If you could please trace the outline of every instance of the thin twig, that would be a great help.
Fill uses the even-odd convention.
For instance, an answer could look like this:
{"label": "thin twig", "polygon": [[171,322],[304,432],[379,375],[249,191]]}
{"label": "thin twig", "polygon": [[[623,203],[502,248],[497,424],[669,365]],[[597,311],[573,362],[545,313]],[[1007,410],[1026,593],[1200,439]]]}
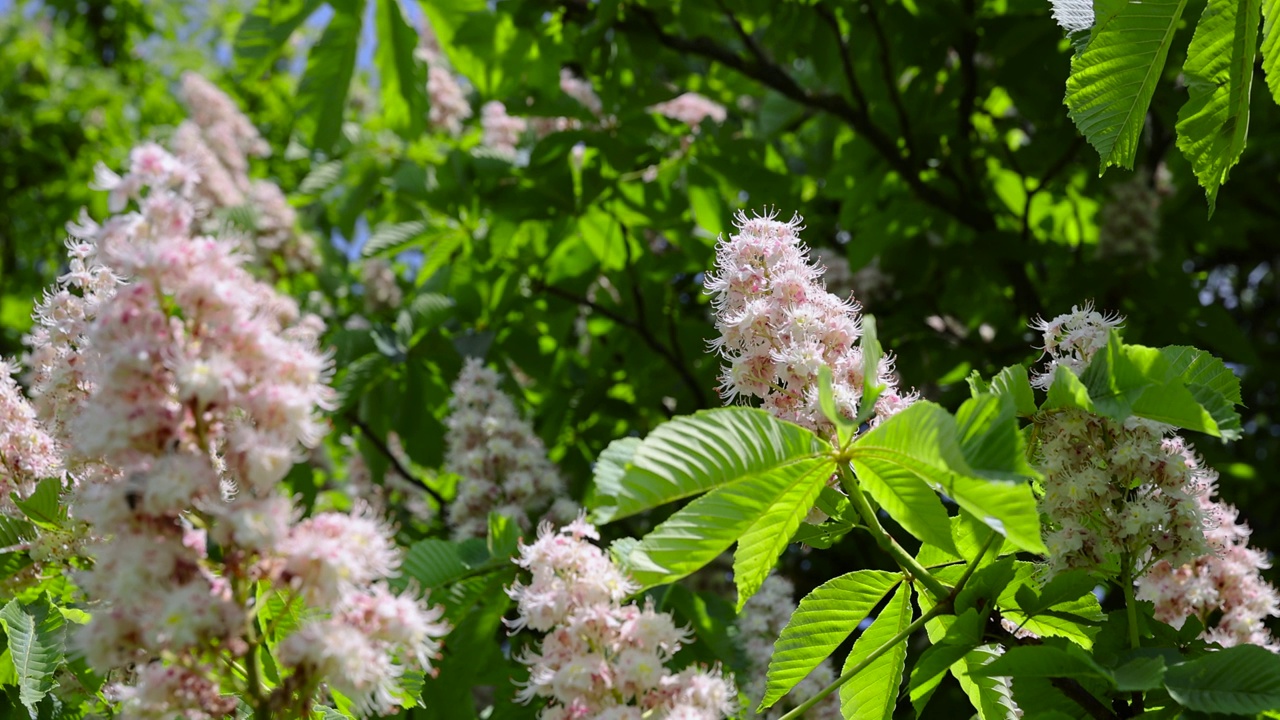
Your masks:
{"label": "thin twig", "polygon": [[875,35],[880,49],[880,65],[883,79],[896,115],[905,146],[909,156],[916,158],[921,157],[915,147],[908,114],[905,107],[893,66],[889,43],[883,27],[879,20],[874,1],[864,4],[867,17]]}
{"label": "thin twig", "polygon": [[869,110],[869,104],[857,78],[846,36],[841,29],[838,19],[830,9],[819,4],[814,9],[819,16],[831,29],[840,48],[840,57],[843,73],[850,93],[859,107],[865,111]]}
{"label": "thin twig", "polygon": [[396,472],[406,479],[415,481],[408,486],[424,491],[438,503],[442,513],[441,518],[446,507],[446,502],[440,494],[415,475],[407,468],[379,435],[353,411],[349,411],[343,416],[350,422],[362,431],[368,441],[386,457],[392,465]]}
{"label": "thin twig", "polygon": [[[864,108],[855,107],[841,95],[809,91],[802,87],[777,64],[744,57],[711,39],[704,37],[687,38],[667,32],[651,11],[641,7],[628,6],[627,18],[615,26],[622,30],[646,33],[671,50],[704,58],[721,64],[763,84],[799,104],[830,113],[846,122],[878,152],[920,200],[951,216],[961,223],[975,230],[986,231],[995,229],[994,219],[986,208],[946,195],[922,179],[918,168],[902,155],[895,141],[873,122]],[[570,0],[563,1],[580,14],[584,9]]]}
{"label": "thin twig", "polygon": [[659,341],[648,328],[639,323],[589,299],[541,281],[535,281],[535,289],[545,291],[552,295],[588,308],[614,322],[635,331],[646,344],[663,358],[676,372],[694,397],[699,407],[707,407],[707,400],[702,388],[697,379],[674,351]]}

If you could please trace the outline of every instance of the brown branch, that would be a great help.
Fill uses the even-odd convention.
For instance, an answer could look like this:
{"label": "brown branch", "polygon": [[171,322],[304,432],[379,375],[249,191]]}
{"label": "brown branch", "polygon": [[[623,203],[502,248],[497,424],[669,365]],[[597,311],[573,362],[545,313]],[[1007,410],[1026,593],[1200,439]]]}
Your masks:
{"label": "brown branch", "polygon": [[958,101],[957,116],[958,129],[957,144],[962,157],[960,161],[963,170],[967,171],[971,182],[977,184],[977,174],[972,162],[971,146],[974,130],[972,119],[978,91],[977,73],[975,68],[978,42],[976,27],[976,0],[962,0],[965,17],[957,50],[960,71],[961,89]]}
{"label": "brown branch", "polygon": [[898,80],[894,73],[890,47],[885,31],[879,20],[874,1],[864,5],[869,23],[877,39],[882,77],[895,112],[903,139],[909,155],[916,158],[921,157],[915,147],[909,119],[898,84]]}
{"label": "brown branch", "polygon": [[344,416],[348,421],[361,430],[367,440],[387,458],[397,473],[407,480],[414,481],[410,486],[425,492],[439,504],[442,522],[444,523],[446,502],[440,494],[415,475],[407,468],[379,435],[353,411],[348,411]]}
{"label": "brown branch", "polygon": [[596,302],[540,280],[535,280],[535,289],[545,291],[552,295],[576,304],[586,307],[618,324],[635,331],[644,342],[667,362],[678,375],[694,397],[698,407],[707,407],[706,397],[697,379],[674,351],[659,341],[648,328],[635,320],[624,316]]}
{"label": "brown branch", "polygon": [[[994,220],[987,209],[959,199],[949,197],[921,179],[919,169],[900,153],[896,142],[872,122],[865,109],[855,107],[840,95],[810,91],[802,87],[776,63],[746,58],[707,37],[688,38],[666,32],[651,11],[640,7],[628,6],[628,18],[616,24],[620,30],[646,33],[666,47],[677,52],[696,56],[719,63],[771,88],[794,102],[834,115],[847,123],[866,140],[903,180],[920,200],[951,216],[961,223],[977,231],[987,231],[995,228]],[[584,9],[566,0],[577,15]]]}
{"label": "brown branch", "polygon": [[869,112],[869,104],[857,78],[846,36],[842,31],[838,19],[830,9],[819,4],[814,9],[819,16],[831,29],[840,48],[840,57],[843,73],[850,93],[859,108],[865,112]]}

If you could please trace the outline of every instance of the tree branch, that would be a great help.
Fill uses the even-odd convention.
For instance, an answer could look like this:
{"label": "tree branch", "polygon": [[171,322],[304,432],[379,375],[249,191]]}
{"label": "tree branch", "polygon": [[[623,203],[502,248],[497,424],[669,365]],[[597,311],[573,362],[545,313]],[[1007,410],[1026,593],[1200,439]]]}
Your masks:
{"label": "tree branch", "polygon": [[827,7],[819,5],[813,9],[831,29],[840,48],[840,57],[843,73],[850,93],[859,108],[867,113],[869,106],[868,102],[857,78],[846,38],[834,13]]}
{"label": "tree branch", "polygon": [[868,20],[877,39],[882,77],[895,112],[903,139],[909,155],[919,159],[919,153],[915,146],[908,116],[894,72],[888,39],[877,13],[874,2],[868,2],[864,6]]}
{"label": "tree branch", "polygon": [[391,450],[384,440],[353,411],[349,411],[343,416],[361,431],[371,444],[389,460],[396,472],[407,480],[414,481],[411,487],[422,490],[437,502],[441,511],[441,519],[444,520],[445,515],[444,511],[447,506],[446,502],[440,494],[411,472]]}
{"label": "tree branch", "polygon": [[676,372],[694,397],[698,408],[708,407],[705,394],[697,379],[674,351],[659,341],[648,328],[635,320],[626,317],[600,304],[539,280],[534,280],[535,289],[545,291],[554,296],[588,308],[620,325],[634,330],[647,345],[661,356]]}
{"label": "tree branch", "polygon": [[[706,37],[688,38],[666,32],[652,12],[644,8],[628,6],[628,18],[615,24],[620,30],[646,33],[671,50],[704,58],[721,64],[765,85],[799,104],[829,113],[848,123],[860,136],[866,140],[903,180],[920,200],[949,215],[977,232],[995,229],[994,219],[986,209],[960,199],[952,198],[922,180],[918,169],[901,154],[895,141],[874,124],[864,109],[855,107],[839,95],[809,91],[802,87],[776,63],[745,58],[732,50]],[[584,9],[565,0],[578,13]]]}

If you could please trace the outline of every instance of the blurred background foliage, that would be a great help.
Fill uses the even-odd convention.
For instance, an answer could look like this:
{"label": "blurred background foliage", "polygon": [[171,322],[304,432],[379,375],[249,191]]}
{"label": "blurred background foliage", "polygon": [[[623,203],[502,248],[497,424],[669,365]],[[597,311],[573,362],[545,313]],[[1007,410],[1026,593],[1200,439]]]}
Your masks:
{"label": "blurred background foliage", "polygon": [[[356,437],[376,478],[388,470],[387,436],[396,435],[415,471],[440,467],[448,388],[466,356],[480,355],[501,368],[580,498],[596,455],[615,437],[646,432],[671,415],[717,405],[718,359],[705,351],[713,332],[701,278],[736,210],[804,215],[806,242],[822,252],[832,290],[852,293],[873,314],[905,384],[953,409],[968,393],[965,376],[1037,359],[1028,321],[1088,301],[1128,316],[1126,341],[1150,345],[1194,344],[1226,359],[1244,380],[1246,436],[1228,447],[1202,438],[1198,448],[1222,474],[1222,497],[1240,506],[1261,547],[1280,548],[1280,496],[1265,489],[1280,456],[1280,426],[1273,425],[1280,373],[1280,299],[1275,268],[1280,242],[1278,112],[1256,102],[1249,145],[1210,218],[1202,192],[1172,139],[1184,93],[1173,56],[1143,132],[1136,170],[1098,173],[1098,158],[1069,121],[1062,101],[1071,48],[1043,0],[717,0],[708,3],[673,0],[236,0],[199,4],[128,0],[0,1],[0,355],[19,355],[33,299],[58,274],[65,223],[83,206],[102,218],[106,199],[86,187],[97,161],[119,169],[138,140],[165,137],[186,113],[173,91],[183,70],[199,70],[233,96],[275,149],[253,172],[278,181],[319,243],[324,260],[314,272],[273,268],[280,285],[328,320],[342,398],[334,429]],[[479,117],[490,100],[528,118],[561,118],[558,132],[525,134],[514,157],[486,149]],[[473,116],[455,133],[428,123],[427,65],[438,64],[459,76]],[[790,557],[799,591],[872,557],[852,539],[831,552]],[[690,90],[724,105],[728,117],[691,127],[649,109]],[[591,83],[602,102],[598,113],[567,96],[560,84],[564,70]],[[366,281],[389,262],[400,298],[373,298]],[[1198,18],[1204,2],[1193,2],[1183,17]],[[1188,45],[1186,21],[1173,53]]]}

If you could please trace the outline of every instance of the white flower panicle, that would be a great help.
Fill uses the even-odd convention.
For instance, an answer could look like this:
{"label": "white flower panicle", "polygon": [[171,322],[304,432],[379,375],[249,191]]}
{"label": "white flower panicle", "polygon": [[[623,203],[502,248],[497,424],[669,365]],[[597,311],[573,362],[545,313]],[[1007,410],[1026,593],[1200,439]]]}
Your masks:
{"label": "white flower panicle", "polygon": [[276,184],[263,180],[251,180],[249,176],[249,158],[269,156],[270,147],[230,97],[202,76],[188,71],[182,78],[181,93],[192,114],[192,119],[182,123],[175,132],[172,143],[175,155],[195,169],[201,179],[196,188],[196,198],[213,209],[249,208],[253,219],[252,243],[247,249],[254,252],[258,261],[269,266],[271,258],[280,257],[292,272],[313,268],[320,262],[313,238],[297,231],[297,214]]}
{"label": "white flower panicle", "polygon": [[724,106],[699,94],[691,92],[687,92],[672,99],[649,107],[649,111],[686,124],[695,129],[705,120],[709,118],[716,123],[723,123],[727,118],[727,112]]}
{"label": "white flower panicle", "polygon": [[[775,720],[835,681],[836,673],[828,662],[821,663],[790,692],[763,715],[756,714],[753,709],[763,697],[767,689],[767,674],[775,643],[790,620],[796,608],[794,584],[777,574],[770,574],[757,592],[745,603],[736,620],[739,641],[745,652],[748,671],[741,688],[751,703],[746,717],[760,717]],[[806,717],[816,720],[838,720],[842,718],[839,693],[833,693],[809,710]]]}
{"label": "white flower panicle", "polygon": [[1033,372],[1031,379],[1033,386],[1046,391],[1052,383],[1056,369],[1060,364],[1076,375],[1081,374],[1098,351],[1106,347],[1110,329],[1122,326],[1124,318],[1117,314],[1105,314],[1095,311],[1092,302],[1087,302],[1082,306],[1073,306],[1072,312],[1058,316],[1050,320],[1038,319],[1030,326],[1043,334],[1043,348],[1049,359],[1043,370]]}
{"label": "white flower panicle", "polygon": [[523,118],[509,115],[504,104],[498,101],[491,101],[484,104],[481,109],[482,145],[502,157],[514,158],[521,138],[527,129],[527,123]]}
{"label": "white flower panicle", "polygon": [[452,387],[453,395],[449,402],[450,414],[447,420],[445,470],[459,476],[456,497],[448,508],[448,520],[455,538],[484,537],[487,531],[489,512],[497,512],[514,520],[526,530],[551,505],[551,519],[563,522],[577,515],[578,510],[569,499],[560,497],[565,491],[563,479],[548,458],[542,442],[526,419],[521,417],[510,397],[500,390],[501,376],[477,358],[470,358]]}
{"label": "white flower panicle", "polygon": [[1139,174],[1129,180],[1112,186],[1110,201],[1103,205],[1098,214],[1098,234],[1097,257],[1101,260],[1113,260],[1137,262],[1153,262],[1159,258],[1159,236],[1161,224],[1160,208],[1162,200],[1161,194],[1149,184],[1144,175]]}
{"label": "white flower panicle", "polygon": [[10,507],[12,492],[24,497],[30,494],[39,480],[63,476],[61,456],[53,439],[39,421],[30,403],[22,393],[14,378],[16,367],[0,360],[0,514]]}
{"label": "white flower panicle", "polygon": [[594,115],[599,116],[604,112],[602,102],[594,90],[590,81],[577,77],[569,68],[562,68],[560,75],[560,89],[568,96],[584,106]]}
{"label": "white flower panicle", "polygon": [[[711,343],[729,363],[722,373],[720,393],[726,402],[760,397],[764,408],[779,417],[830,435],[834,431],[819,408],[818,374],[822,365],[831,368],[834,394],[838,409],[851,420],[857,416],[863,388],[863,358],[858,342],[861,335],[859,307],[852,299],[844,300],[826,291],[820,280],[824,269],[809,262],[805,245],[799,239],[800,218],[780,223],[774,214],[749,218],[740,211],[735,222],[739,232],[717,243],[716,270],[706,276],[705,287],[711,295],[720,337]],[[876,404],[873,424],[908,406],[916,397],[899,392],[891,358],[885,356],[879,364],[877,381],[886,387]]]}
{"label": "white flower panicle", "polygon": [[[1077,568],[1119,571],[1122,556],[1146,566],[1163,559],[1180,564],[1205,553],[1205,517],[1199,501],[1213,491],[1213,478],[1195,462],[1193,449],[1179,436],[1168,437],[1168,426],[1136,417],[1120,422],[1078,410],[1064,410],[1046,414],[1038,428],[1034,459],[1044,478],[1039,510],[1046,516],[1045,535],[1051,573]],[[1110,330],[1124,322],[1120,315],[1097,313],[1089,302],[1051,320],[1038,320],[1031,326],[1041,332],[1048,360],[1043,370],[1032,373],[1032,385],[1048,390],[1059,365],[1079,376],[1098,352],[1107,346]]]}
{"label": "white flower panicle", "polygon": [[546,633],[537,649],[529,651],[520,660],[530,667],[530,678],[517,697],[524,702],[540,696],[551,699],[539,716],[542,720],[568,720],[572,718],[682,718],[690,720],[720,720],[736,711],[737,692],[731,680],[716,669],[689,667],[674,673],[666,666],[678,650],[692,639],[688,629],[677,627],[669,614],[622,601],[638,589],[591,540],[600,539],[594,527],[580,518],[556,532],[549,522],[541,525],[536,542],[522,546],[516,564],[532,573],[529,584],[515,583],[508,591],[517,604],[518,617],[510,627]]}
{"label": "white flower panicle", "polygon": [[[386,712],[395,704],[388,690],[404,666],[425,664],[437,649],[439,612],[408,596],[392,596],[378,584],[398,567],[399,555],[388,528],[361,513],[323,513],[300,523],[290,499],[280,493],[283,477],[328,430],[318,411],[331,405],[330,360],[315,348],[322,325],[243,267],[244,258],[234,241],[198,233],[205,219],[197,171],[156,144],[137,147],[124,177],[101,169],[97,181],[121,211],[99,225],[83,219],[68,244],[71,270],[38,309],[30,342],[36,403],[80,482],[72,505],[95,538],[91,568],[76,574],[80,589],[96,604],[92,619],[76,637],[90,664],[100,670],[136,665],[134,686],[113,688],[126,717],[223,717],[228,710],[213,669],[251,651],[248,583],[265,580],[307,604],[311,623],[354,626],[379,660],[363,667],[379,681],[351,684],[347,676],[325,677],[330,668],[304,652],[312,624],[304,624],[281,657],[280,671],[292,678],[285,704],[296,689],[309,689],[298,702],[310,702],[311,691],[327,680],[369,712]],[[403,621],[395,637],[369,635],[369,614]],[[232,123],[226,130],[230,137],[245,137]]]}
{"label": "white flower panicle", "polygon": [[1052,16],[1059,25],[1069,32],[1087,30],[1093,26],[1095,19],[1094,9],[1092,0],[1049,0],[1052,7]]}
{"label": "white flower panicle", "polygon": [[435,129],[444,131],[451,135],[458,135],[462,131],[463,123],[473,115],[472,110],[465,93],[452,72],[440,62],[430,62],[428,70],[427,90],[430,100],[430,107],[428,113],[428,123]]}
{"label": "white flower panicle", "polygon": [[[1238,512],[1233,506],[1203,496],[1200,501],[1205,515],[1213,519],[1206,534],[1210,552],[1182,566],[1162,560],[1137,581],[1137,598],[1154,602],[1156,619],[1181,627],[1188,617],[1195,616],[1207,627],[1202,637],[1225,646],[1256,644],[1280,653],[1280,647],[1264,624],[1267,618],[1280,617],[1280,596],[1275,588],[1263,579],[1261,571],[1271,567],[1266,552],[1247,546],[1251,532],[1245,523],[1238,521]],[[1211,616],[1216,610],[1222,613],[1215,625],[1210,625]]]}
{"label": "white flower panicle", "polygon": [[361,278],[364,289],[364,302],[366,311],[372,314],[378,314],[398,309],[403,301],[403,292],[399,286],[397,273],[390,261],[382,258],[370,258],[363,262],[361,268]]}
{"label": "white flower panicle", "polygon": [[1040,426],[1035,463],[1044,476],[1040,510],[1046,518],[1045,537],[1051,574],[1068,569],[1117,569],[1121,555],[1151,563],[1164,558],[1179,565],[1205,553],[1205,517],[1199,501],[1212,490],[1212,477],[1187,459],[1191,451],[1181,438],[1164,436],[1163,426],[1134,417],[1122,423],[1074,409],[1050,414]]}

